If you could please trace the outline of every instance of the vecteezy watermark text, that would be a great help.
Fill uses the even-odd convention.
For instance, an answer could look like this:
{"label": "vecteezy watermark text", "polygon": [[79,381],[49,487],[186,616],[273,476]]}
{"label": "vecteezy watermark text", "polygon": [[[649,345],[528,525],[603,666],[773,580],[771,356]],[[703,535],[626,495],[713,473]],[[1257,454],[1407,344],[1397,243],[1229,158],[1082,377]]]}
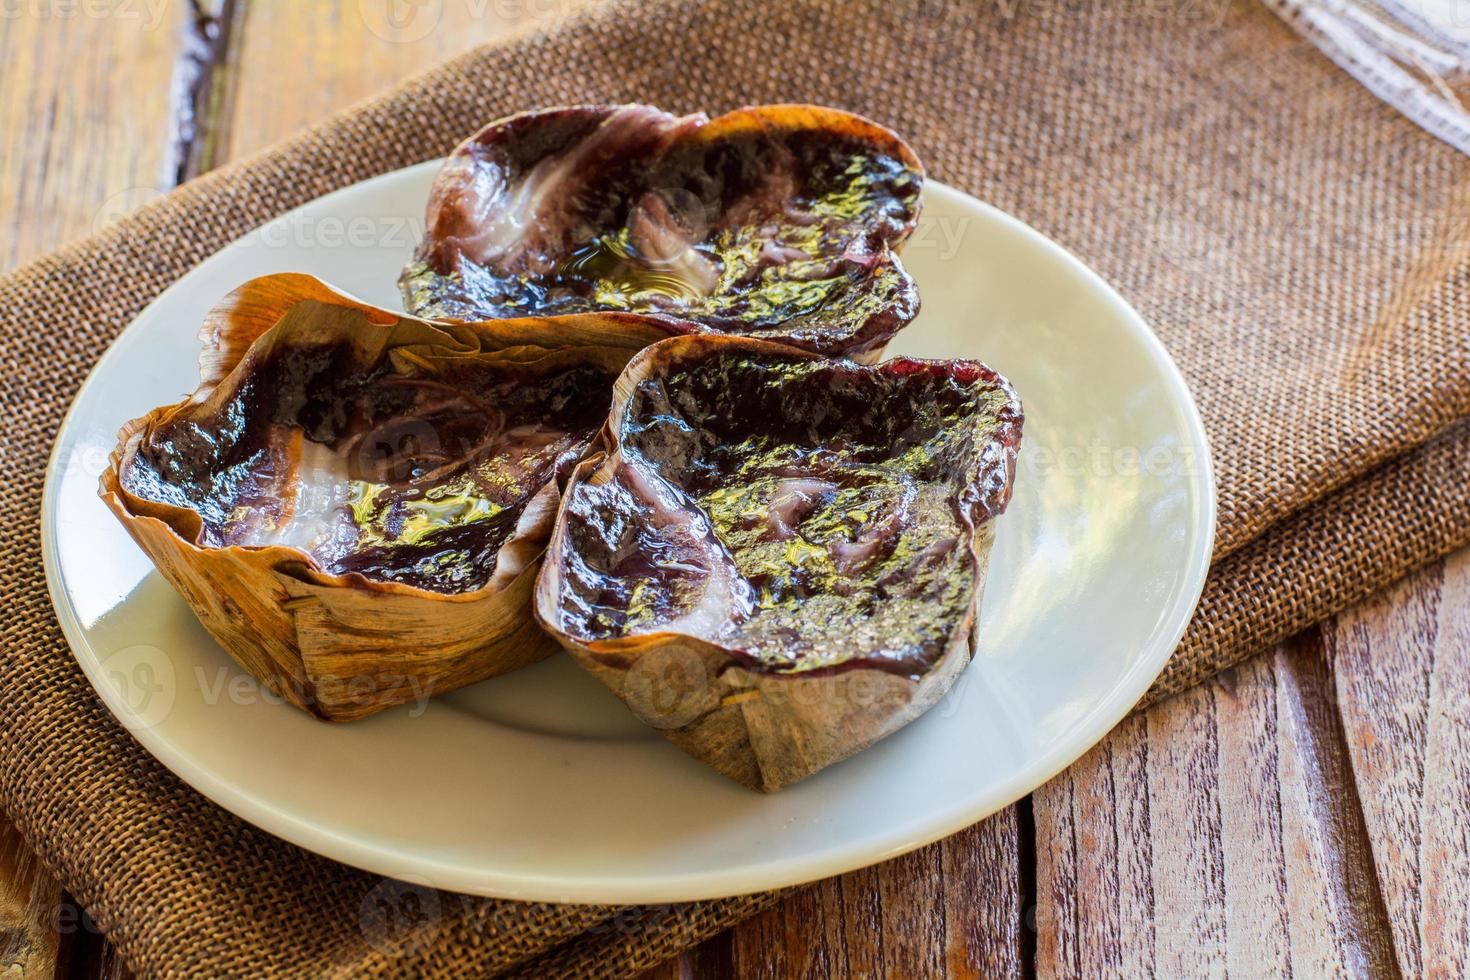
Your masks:
{"label": "vecteezy watermark text", "polygon": [[169,0],[0,0],[0,20],[18,20],[22,18],[63,21],[76,19],[109,20],[138,23],[144,31],[156,30],[163,22]]}
{"label": "vecteezy watermark text", "polygon": [[130,730],[149,729],[168,720],[179,700],[182,683],[192,682],[197,693],[192,699],[211,706],[227,703],[237,705],[269,704],[273,705],[325,703],[340,707],[355,705],[374,707],[380,704],[384,690],[406,695],[401,701],[410,717],[423,716],[435,691],[422,676],[392,673],[345,676],[315,676],[310,686],[273,687],[229,664],[196,665],[184,676],[166,651],[148,643],[119,648],[104,659],[103,678],[123,710],[117,713],[120,720]]}

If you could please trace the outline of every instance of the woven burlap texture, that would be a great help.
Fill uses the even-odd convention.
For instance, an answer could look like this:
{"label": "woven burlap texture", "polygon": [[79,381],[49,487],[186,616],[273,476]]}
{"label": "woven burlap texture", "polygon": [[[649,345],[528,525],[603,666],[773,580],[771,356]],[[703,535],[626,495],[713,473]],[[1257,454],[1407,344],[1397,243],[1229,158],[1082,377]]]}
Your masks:
{"label": "woven burlap texture", "polygon": [[105,346],[159,291],[213,251],[269,218],[345,184],[441,154],[482,121],[525,107],[584,101],[649,101],[673,110],[719,111],[746,102],[811,101],[847,107],[887,123],[911,139],[935,177],[992,202],[1064,243],[1114,283],[1155,327],[1187,376],[1209,429],[1221,493],[1216,562],[1198,615],[1154,695],[1180,690],[1470,540],[1470,426],[1455,424],[1470,414],[1468,162],[1371,97],[1254,3],[1102,4],[1036,0],[1013,4],[904,0],[844,5],[733,0],[706,4],[643,2],[597,9],[553,29],[458,59],[264,154],[201,178],[117,225],[0,280],[0,344],[7,423],[0,437],[10,484],[0,506],[9,533],[0,556],[5,645],[0,685],[0,804],[142,975],[496,974],[616,976],[647,966],[775,901],[764,895],[674,907],[619,910],[478,900],[424,889],[414,897],[433,912],[406,935],[380,924],[377,911],[406,888],[311,855],[247,826],[204,800],[155,763],[101,708],[67,651],[46,597],[37,531],[46,456],[70,397]]}

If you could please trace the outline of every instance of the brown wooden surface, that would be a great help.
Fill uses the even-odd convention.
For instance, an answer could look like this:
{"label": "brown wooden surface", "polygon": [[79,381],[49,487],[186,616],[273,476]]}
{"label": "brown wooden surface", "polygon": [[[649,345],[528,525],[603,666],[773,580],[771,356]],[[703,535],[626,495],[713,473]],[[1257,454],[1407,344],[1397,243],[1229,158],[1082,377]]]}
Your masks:
{"label": "brown wooden surface", "polygon": [[[1202,687],[1128,720],[1074,766],[1023,802],[942,843],[816,886],[654,971],[650,977],[1213,975],[1470,976],[1470,554],[1469,550],[1410,578],[1384,595]],[[571,7],[576,0],[397,0],[399,20],[385,20],[390,0],[230,0],[197,12],[188,3],[80,5],[21,3],[0,25],[0,268],[10,268],[143,203],[179,179],[264,146],[443,57]],[[9,827],[0,821],[0,977],[121,977],[126,971],[87,918],[40,868]]]}

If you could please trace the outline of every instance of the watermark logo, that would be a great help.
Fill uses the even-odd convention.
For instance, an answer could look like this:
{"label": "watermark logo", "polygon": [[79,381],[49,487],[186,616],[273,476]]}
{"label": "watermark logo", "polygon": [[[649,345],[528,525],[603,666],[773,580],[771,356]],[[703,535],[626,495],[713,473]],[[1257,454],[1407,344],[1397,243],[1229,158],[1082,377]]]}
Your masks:
{"label": "watermark logo", "polygon": [[932,216],[926,213],[921,216],[912,233],[903,246],[903,254],[908,257],[915,253],[931,253],[941,261],[950,261],[959,255],[970,229],[970,217],[962,215]]}
{"label": "watermark logo", "polygon": [[673,730],[688,724],[707,711],[713,698],[711,677],[704,661],[683,647],[656,647],[641,654],[634,662],[624,680],[623,697],[645,722],[660,730]]}
{"label": "watermark logo", "polygon": [[162,649],[151,645],[142,644],[122,648],[105,659],[103,675],[120,697],[127,710],[118,713],[123,726],[133,731],[152,728],[165,720],[174,707],[177,695],[177,677],[172,661]]}
{"label": "watermark logo", "polygon": [[440,24],[444,11],[444,0],[359,0],[358,4],[360,16],[368,30],[377,37],[390,43],[413,43],[427,38]]}
{"label": "watermark logo", "polygon": [[369,945],[382,952],[404,953],[427,948],[438,940],[442,927],[443,913],[440,894],[426,877],[409,875],[402,879],[383,879],[364,896],[359,908],[359,928]]}
{"label": "watermark logo", "polygon": [[271,248],[352,249],[385,248],[405,251],[414,247],[424,235],[426,226],[422,215],[357,215],[347,218],[334,215],[316,216],[293,213],[262,226],[240,239],[240,245]]}
{"label": "watermark logo", "polygon": [[106,199],[94,214],[91,231],[95,233],[101,230],[163,196],[159,190],[153,187],[140,187],[127,188],[112,195]]}

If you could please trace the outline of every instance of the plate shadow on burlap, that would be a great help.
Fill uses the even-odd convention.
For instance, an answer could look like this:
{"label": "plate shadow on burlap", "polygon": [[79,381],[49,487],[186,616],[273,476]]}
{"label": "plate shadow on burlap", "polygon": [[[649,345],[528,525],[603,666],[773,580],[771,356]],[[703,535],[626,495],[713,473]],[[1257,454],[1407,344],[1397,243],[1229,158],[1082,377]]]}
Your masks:
{"label": "plate shadow on burlap", "polygon": [[[156,763],[106,714],[68,653],[46,595],[37,518],[47,456],[66,405],[105,346],[160,291],[218,248],[275,215],[363,178],[442,155],[482,121],[529,106],[586,101],[645,101],[682,111],[781,101],[830,102],[884,121],[912,139],[934,177],[993,203],[1060,241],[1112,282],[1155,328],[1189,379],[1211,439],[1221,500],[1215,562],[1197,616],[1149,699],[1180,691],[1470,541],[1470,359],[1467,355],[1470,163],[1381,105],[1256,3],[1186,0],[1178,4],[968,3],[916,0],[836,5],[738,0],[709,3],[644,2],[598,8],[546,30],[457,59],[262,154],[199,179],[110,228],[0,279],[0,344],[8,425],[0,439],[11,482],[0,504],[8,534],[0,561],[5,652],[0,673],[0,805],[141,975],[496,974],[615,976],[647,967],[777,901],[771,894],[670,906],[620,909],[481,900],[384,880],[298,850],[212,806]],[[381,913],[408,893],[426,913],[406,928]]]}

